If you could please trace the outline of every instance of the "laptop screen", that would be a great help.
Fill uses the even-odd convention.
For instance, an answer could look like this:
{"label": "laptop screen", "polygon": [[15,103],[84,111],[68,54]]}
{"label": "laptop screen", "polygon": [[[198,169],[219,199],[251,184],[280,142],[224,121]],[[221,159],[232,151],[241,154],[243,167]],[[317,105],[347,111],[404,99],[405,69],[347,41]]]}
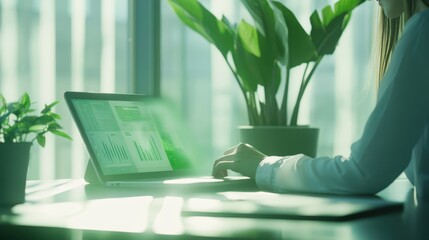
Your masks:
{"label": "laptop screen", "polygon": [[96,162],[104,175],[111,175],[170,171],[190,168],[191,164],[179,139],[174,119],[166,106],[159,101],[147,97],[140,100],[119,100],[74,98],[70,100],[74,112],[74,116],[91,156]]}

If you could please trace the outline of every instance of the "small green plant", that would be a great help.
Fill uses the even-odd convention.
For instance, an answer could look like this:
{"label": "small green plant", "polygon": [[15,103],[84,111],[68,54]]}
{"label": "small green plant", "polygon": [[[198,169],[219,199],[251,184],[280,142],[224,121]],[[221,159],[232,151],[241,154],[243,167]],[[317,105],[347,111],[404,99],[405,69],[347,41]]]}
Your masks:
{"label": "small green plant", "polygon": [[50,104],[45,106],[38,116],[30,114],[36,111],[31,108],[32,103],[31,103],[29,95],[25,92],[17,102],[8,103],[2,94],[0,94],[0,142],[7,143],[34,142],[36,139],[40,146],[44,147],[46,142],[45,133],[51,133],[67,139],[72,140],[72,138],[61,130],[62,128],[57,121],[62,118],[57,113],[52,112],[52,108],[60,102],[56,101]]}

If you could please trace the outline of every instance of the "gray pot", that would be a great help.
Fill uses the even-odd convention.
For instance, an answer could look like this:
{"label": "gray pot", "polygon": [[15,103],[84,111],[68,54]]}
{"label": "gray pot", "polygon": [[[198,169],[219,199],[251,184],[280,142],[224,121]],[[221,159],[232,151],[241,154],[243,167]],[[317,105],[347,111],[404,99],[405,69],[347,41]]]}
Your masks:
{"label": "gray pot", "polygon": [[32,143],[27,142],[25,143],[0,143],[0,207],[8,207],[25,202],[25,191],[27,174],[29,159],[30,150]]}
{"label": "gray pot", "polygon": [[240,126],[239,129],[241,142],[251,144],[266,155],[281,156],[293,155],[302,153],[313,158],[317,155],[317,151],[319,128],[312,128],[305,126],[292,127],[288,126]]}

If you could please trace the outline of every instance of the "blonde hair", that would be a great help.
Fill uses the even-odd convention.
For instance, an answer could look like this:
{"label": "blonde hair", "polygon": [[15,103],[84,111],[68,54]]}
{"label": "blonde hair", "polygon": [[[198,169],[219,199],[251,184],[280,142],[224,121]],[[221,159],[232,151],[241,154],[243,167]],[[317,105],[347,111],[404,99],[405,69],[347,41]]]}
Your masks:
{"label": "blonde hair", "polygon": [[385,73],[391,57],[394,48],[401,34],[404,27],[406,21],[415,13],[416,9],[416,1],[421,1],[427,6],[429,6],[429,0],[406,0],[406,11],[399,17],[394,19],[390,19],[385,16],[380,8],[379,12],[378,35],[376,39],[376,49],[378,49],[378,53],[376,56],[376,85],[378,89],[378,87]]}

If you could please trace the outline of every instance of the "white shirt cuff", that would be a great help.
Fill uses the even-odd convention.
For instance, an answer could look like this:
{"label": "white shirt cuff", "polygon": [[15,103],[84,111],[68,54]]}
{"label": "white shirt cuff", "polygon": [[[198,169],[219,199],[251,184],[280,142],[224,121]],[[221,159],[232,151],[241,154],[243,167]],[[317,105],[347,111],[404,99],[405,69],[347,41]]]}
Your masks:
{"label": "white shirt cuff", "polygon": [[282,162],[283,161],[279,161],[284,157],[272,156],[270,156],[261,161],[256,171],[256,173],[255,180],[258,187],[262,190],[271,190],[273,189],[274,171],[277,167],[278,166],[278,162]]}

